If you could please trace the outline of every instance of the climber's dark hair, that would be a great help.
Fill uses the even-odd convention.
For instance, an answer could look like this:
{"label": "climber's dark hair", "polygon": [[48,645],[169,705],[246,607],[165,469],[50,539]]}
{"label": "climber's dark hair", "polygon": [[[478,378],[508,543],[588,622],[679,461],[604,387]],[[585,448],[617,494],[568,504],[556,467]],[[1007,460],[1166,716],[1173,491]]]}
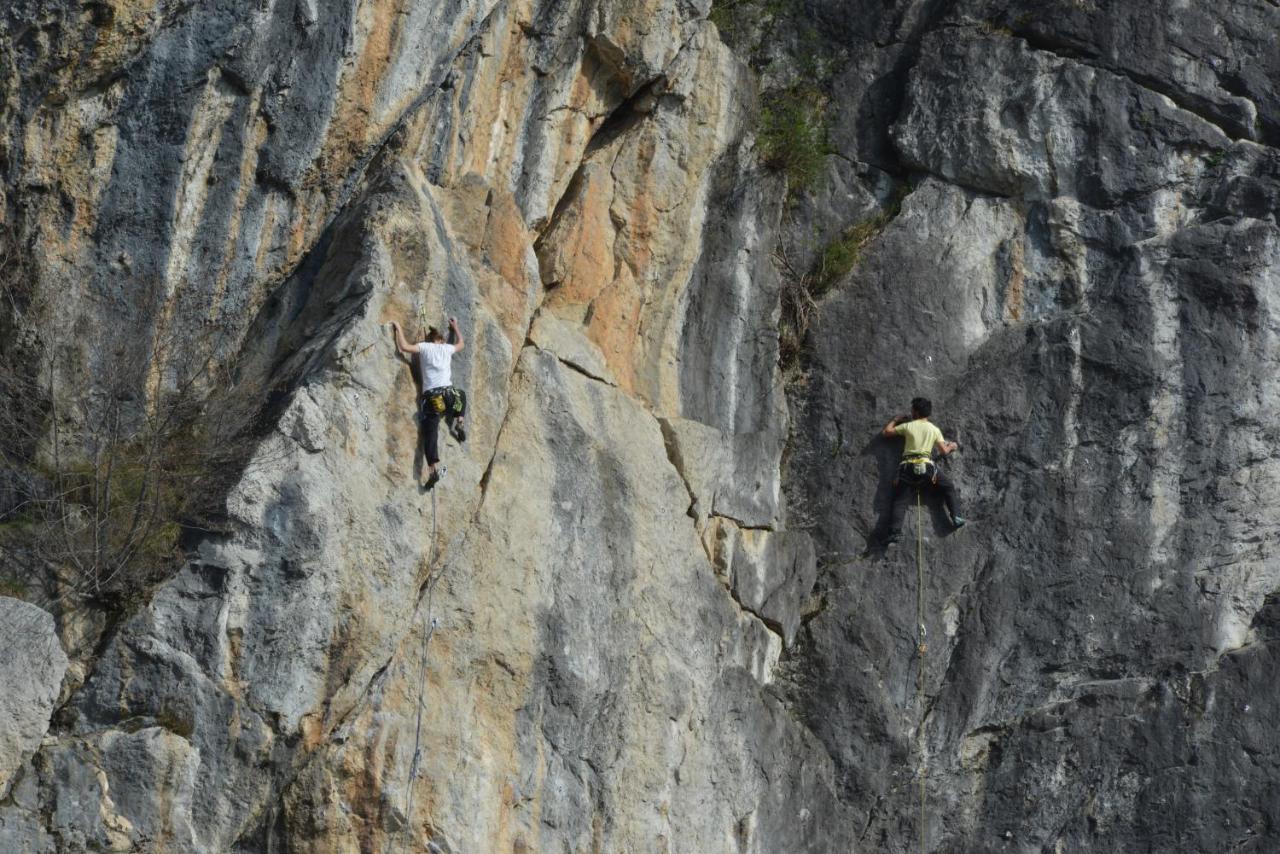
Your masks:
{"label": "climber's dark hair", "polygon": [[911,402],[911,407],[913,415],[926,418],[931,415],[932,405],[929,399],[922,397],[914,397]]}
{"label": "climber's dark hair", "polygon": [[444,336],[435,326],[429,326],[426,336],[426,340],[430,343],[444,343]]}

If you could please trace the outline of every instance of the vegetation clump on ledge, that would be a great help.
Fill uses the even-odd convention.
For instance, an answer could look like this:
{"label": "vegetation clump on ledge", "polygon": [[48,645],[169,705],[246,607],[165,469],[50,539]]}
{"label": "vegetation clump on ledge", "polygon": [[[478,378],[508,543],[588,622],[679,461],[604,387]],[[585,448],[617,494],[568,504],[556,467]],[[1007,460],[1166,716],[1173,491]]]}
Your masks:
{"label": "vegetation clump on ledge", "polygon": [[788,182],[788,192],[792,194],[809,189],[816,181],[831,150],[825,114],[828,97],[815,87],[803,84],[769,94],[761,108],[758,142],[761,161],[767,168],[785,175]]}
{"label": "vegetation clump on ledge", "polygon": [[808,330],[820,299],[828,293],[858,265],[870,244],[900,212],[902,200],[910,186],[904,183],[895,192],[885,207],[874,214],[848,227],[822,248],[811,268],[804,272],[798,271],[784,252],[776,252],[774,258],[780,270],[782,283],[779,331],[780,361],[785,371],[800,364]]}
{"label": "vegetation clump on ledge", "polygon": [[883,210],[843,230],[840,235],[825,246],[818,258],[812,275],[814,297],[819,297],[826,293],[841,279],[851,272],[860,261],[866,248],[898,212],[895,207]]}

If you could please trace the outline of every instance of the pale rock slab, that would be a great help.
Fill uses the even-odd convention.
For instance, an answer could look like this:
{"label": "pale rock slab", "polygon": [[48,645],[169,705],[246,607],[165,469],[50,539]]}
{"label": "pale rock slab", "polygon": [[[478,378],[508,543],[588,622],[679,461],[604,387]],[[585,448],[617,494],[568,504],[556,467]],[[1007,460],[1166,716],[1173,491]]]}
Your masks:
{"label": "pale rock slab", "polygon": [[581,326],[562,319],[551,313],[539,313],[531,328],[529,339],[535,346],[553,353],[564,362],[593,378],[614,385],[618,385],[598,347],[586,337]]}
{"label": "pale rock slab", "polygon": [[669,456],[684,478],[693,502],[692,512],[700,519],[715,515],[728,517],[744,527],[773,528],[780,524],[781,492],[778,464],[786,438],[782,431],[731,434],[693,420],[676,418],[663,418],[662,425]]}
{"label": "pale rock slab", "polygon": [[0,597],[0,647],[5,653],[0,659],[0,761],[0,796],[9,790],[15,775],[37,749],[49,728],[50,718],[60,694],[63,676],[69,664],[58,637],[52,615],[37,606],[9,597]]}

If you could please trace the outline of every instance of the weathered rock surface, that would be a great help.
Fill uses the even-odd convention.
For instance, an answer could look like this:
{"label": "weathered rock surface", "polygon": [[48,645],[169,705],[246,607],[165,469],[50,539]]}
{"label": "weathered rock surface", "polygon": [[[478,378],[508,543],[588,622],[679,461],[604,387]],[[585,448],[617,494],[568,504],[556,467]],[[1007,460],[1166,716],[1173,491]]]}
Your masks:
{"label": "weathered rock surface", "polygon": [[[787,663],[806,719],[830,751],[865,847],[876,850],[930,849],[1031,851],[1268,849],[1278,842],[1267,764],[1252,733],[1275,709],[1261,673],[1274,653],[1268,602],[1278,588],[1275,423],[1264,412],[1277,398],[1280,259],[1275,205],[1242,203],[1241,187],[1272,199],[1277,151],[1251,143],[1277,114],[1244,123],[1275,91],[1248,100],[1221,87],[1232,74],[1256,74],[1275,59],[1240,31],[1252,14],[1280,21],[1276,8],[1187,13],[1123,3],[1105,14],[1064,3],[1051,14],[1031,5],[963,3],[907,39],[910,67],[862,60],[849,100],[877,99],[886,81],[898,81],[901,107],[886,122],[893,157],[912,173],[899,210],[817,311],[806,384],[796,395],[798,431],[790,478],[813,510],[821,600]],[[881,559],[855,560],[884,511],[895,448],[873,436],[915,393],[933,397],[943,430],[964,447],[949,469],[960,484],[970,527],[949,535],[936,507],[924,513],[926,655],[916,656],[915,510],[909,512],[911,547]],[[848,157],[893,166],[869,128],[835,137]],[[1232,43],[1236,71],[1209,72],[1223,57],[1172,49],[1208,39]],[[927,794],[923,832],[916,780],[923,770]]]}
{"label": "weathered rock surface", "polygon": [[[1269,850],[1280,844],[1272,673],[1280,629],[1275,401],[1280,400],[1280,99],[1276,86],[1280,9],[1267,0],[1221,5],[815,0],[783,17],[753,70],[722,41],[705,2],[643,0],[156,4],[44,1],[0,12],[0,161],[5,229],[0,366],[21,371],[49,352],[67,367],[31,411],[100,382],[124,356],[179,349],[248,389],[270,389],[252,452],[233,478],[218,531],[188,531],[182,565],[99,638],[59,612],[69,664],[47,613],[1,598],[0,613],[36,613],[40,632],[0,618],[13,637],[0,688],[19,722],[0,742],[0,849],[19,851],[909,851],[1142,851]],[[858,558],[882,513],[897,449],[872,436],[917,393],[934,397],[943,429],[965,447],[952,464],[971,526],[949,535],[932,507],[923,519],[925,658],[918,658],[915,552]],[[467,340],[453,373],[471,397],[467,443],[445,440],[446,480],[423,493],[412,372],[395,354],[386,324],[458,315]],[[780,90],[820,74],[831,152],[815,185],[797,194],[757,163],[758,86]],[[780,307],[835,240],[872,223],[860,255],[815,298],[801,364],[779,365]],[[144,402],[165,395],[173,365],[154,364],[135,390]],[[5,484],[6,510],[29,486]]]}
{"label": "weathered rock surface", "polygon": [[0,693],[0,794],[8,792],[16,773],[37,749],[48,730],[51,715],[59,696],[68,661],[57,636],[52,615],[32,605],[7,597],[0,597],[0,646],[5,652],[0,662],[0,684],[5,687]]}
{"label": "weathered rock surface", "polygon": [[[636,3],[502,3],[178,8],[107,17],[120,44],[94,71],[56,77],[69,8],[16,9],[6,21],[23,94],[4,114],[16,147],[12,203],[32,278],[21,322],[31,341],[52,339],[51,317],[87,332],[67,354],[91,379],[110,349],[184,336],[247,379],[276,391],[272,425],[227,496],[224,530],[196,538],[185,565],[100,643],[18,797],[4,806],[4,837],[29,850],[583,850],[821,850],[846,837],[830,759],[769,684],[815,576],[807,535],[786,530],[779,469],[788,423],[770,330],[778,293],[736,276],[733,318],[715,317],[722,280],[703,271],[703,231],[725,248],[764,239],[776,210],[757,203],[726,224],[715,213],[729,173],[763,181],[742,145],[752,104],[749,77],[693,4]],[[412,374],[392,349],[386,321],[457,314],[469,341],[453,372],[471,398],[468,442],[447,442],[448,478],[434,494],[420,491]],[[681,373],[693,346],[741,373],[741,382]],[[703,512],[690,514],[691,484],[706,490]],[[699,438],[678,454],[664,430]],[[694,311],[707,327],[693,340],[684,317]]]}

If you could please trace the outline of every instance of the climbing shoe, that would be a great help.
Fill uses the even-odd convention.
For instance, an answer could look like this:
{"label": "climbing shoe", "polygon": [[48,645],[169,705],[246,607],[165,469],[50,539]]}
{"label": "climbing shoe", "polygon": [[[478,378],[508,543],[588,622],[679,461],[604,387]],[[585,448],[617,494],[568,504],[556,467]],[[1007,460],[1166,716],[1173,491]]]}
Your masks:
{"label": "climbing shoe", "polygon": [[967,520],[962,517],[958,516],[952,516],[952,530],[958,530],[965,525]]}
{"label": "climbing shoe", "polygon": [[444,477],[447,470],[445,466],[438,466],[423,484],[423,488],[429,490],[434,488]]}
{"label": "climbing shoe", "polygon": [[460,443],[466,442],[466,434],[464,426],[460,423],[456,423],[450,426],[450,434]]}
{"label": "climbing shoe", "polygon": [[900,535],[893,533],[889,533],[884,539],[882,543],[883,547],[887,548],[896,544],[900,541]]}

